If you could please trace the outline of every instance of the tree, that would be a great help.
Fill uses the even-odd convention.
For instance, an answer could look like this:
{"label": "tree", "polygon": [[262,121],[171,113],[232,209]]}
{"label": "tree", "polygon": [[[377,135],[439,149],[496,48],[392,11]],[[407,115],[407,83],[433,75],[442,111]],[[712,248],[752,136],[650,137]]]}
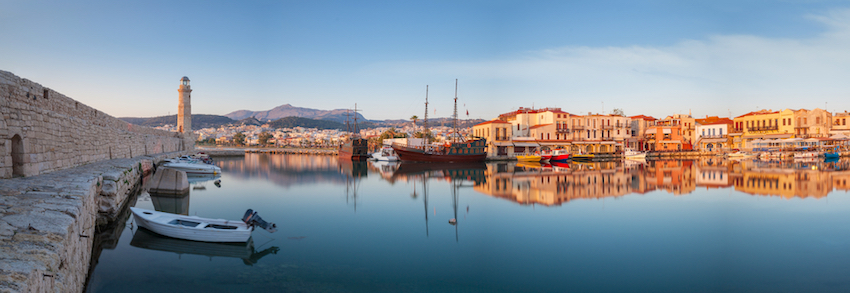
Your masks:
{"label": "tree", "polygon": [[243,133],[239,132],[235,134],[234,135],[232,139],[232,140],[235,145],[240,145],[240,146],[245,144],[245,140],[246,136]]}
{"label": "tree", "polygon": [[615,108],[612,110],[612,114],[614,115],[621,116],[625,117],[624,111],[620,108]]}
{"label": "tree", "polygon": [[395,129],[396,128],[390,128],[382,133],[379,137],[379,145],[382,144],[384,139],[393,138],[403,138],[407,137],[407,133],[397,133]]}
{"label": "tree", "polygon": [[417,119],[418,121],[418,116],[416,115],[414,115],[409,119],[413,120],[414,127],[414,131],[415,131],[416,125]]}
{"label": "tree", "polygon": [[262,146],[266,146],[268,145],[268,141],[273,138],[273,135],[271,133],[264,131],[260,133],[258,137],[259,143]]}

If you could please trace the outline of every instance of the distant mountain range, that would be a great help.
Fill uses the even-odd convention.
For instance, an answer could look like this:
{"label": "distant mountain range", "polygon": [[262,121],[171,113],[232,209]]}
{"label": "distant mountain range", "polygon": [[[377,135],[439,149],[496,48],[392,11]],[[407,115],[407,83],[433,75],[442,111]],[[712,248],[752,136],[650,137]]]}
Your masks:
{"label": "distant mountain range", "polygon": [[[218,127],[222,125],[230,124],[236,122],[234,120],[224,116],[216,115],[194,114],[192,116],[192,128],[197,129],[212,127]],[[170,115],[168,116],[164,116],[149,118],[142,118],[126,117],[118,118],[129,123],[139,125],[151,127],[155,127],[167,125],[177,125],[177,115]]]}
{"label": "distant mountain range", "polygon": [[[356,114],[357,120],[364,123],[367,119],[359,113],[352,113],[352,111],[346,109],[326,110],[311,109],[307,108],[295,107],[289,104],[285,104],[266,111],[260,111],[238,110],[225,115],[227,117],[236,120],[244,119],[249,117],[253,117],[261,121],[271,121],[287,117],[297,117],[308,118],[318,120],[328,120],[343,123],[348,119],[353,120]],[[347,115],[351,115],[350,119]]]}
{"label": "distant mountain range", "polygon": [[[346,114],[351,112],[345,109],[329,110],[321,110],[296,107],[286,104],[267,111],[255,111],[241,110],[230,113],[224,116],[218,115],[192,114],[192,125],[194,129],[209,128],[217,128],[224,125],[260,125],[268,123],[277,128],[284,127],[288,128],[295,127],[326,129],[345,129]],[[150,118],[124,117],[118,118],[133,124],[152,127],[177,124],[177,115],[170,115]],[[411,121],[402,119],[386,120],[368,120],[357,112],[358,125],[360,129],[367,129],[377,127],[401,127],[411,125]],[[430,118],[428,126],[451,126],[451,118]],[[459,127],[464,128],[486,121],[482,119],[459,120]],[[421,126],[423,122],[421,119],[417,121],[417,125]]]}

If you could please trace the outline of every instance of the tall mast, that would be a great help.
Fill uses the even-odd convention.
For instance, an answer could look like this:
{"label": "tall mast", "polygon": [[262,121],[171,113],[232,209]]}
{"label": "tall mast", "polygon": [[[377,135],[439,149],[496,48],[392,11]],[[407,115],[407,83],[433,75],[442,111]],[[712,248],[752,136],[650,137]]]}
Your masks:
{"label": "tall mast", "polygon": [[454,136],[452,139],[453,143],[457,141],[457,136],[459,135],[458,131],[457,110],[457,91],[458,81],[456,78],[456,85],[454,102],[453,123]]}
{"label": "tall mast", "polygon": [[360,137],[360,133],[357,121],[357,105],[355,102],[354,114],[353,112],[354,120],[354,128],[353,126],[354,133],[353,137],[359,138]]}
{"label": "tall mast", "polygon": [[424,123],[423,136],[425,144],[429,143],[428,142],[428,136],[427,134],[429,133],[428,128],[428,85],[426,85],[426,95],[425,108]]}

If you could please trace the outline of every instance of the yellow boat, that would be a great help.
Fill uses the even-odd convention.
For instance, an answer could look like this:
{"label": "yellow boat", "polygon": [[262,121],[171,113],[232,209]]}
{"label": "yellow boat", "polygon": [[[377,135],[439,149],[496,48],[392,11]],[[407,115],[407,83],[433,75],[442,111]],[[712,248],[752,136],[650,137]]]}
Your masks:
{"label": "yellow boat", "polygon": [[516,157],[518,161],[531,162],[537,162],[541,161],[541,156],[539,155],[535,155],[526,154],[522,155],[517,155]]}

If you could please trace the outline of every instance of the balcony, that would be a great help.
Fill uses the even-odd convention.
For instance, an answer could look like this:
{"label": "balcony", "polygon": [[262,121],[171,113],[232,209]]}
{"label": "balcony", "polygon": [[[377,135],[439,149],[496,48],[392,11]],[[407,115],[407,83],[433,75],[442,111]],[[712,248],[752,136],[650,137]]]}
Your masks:
{"label": "balcony", "polygon": [[605,130],[605,129],[609,130],[614,128],[613,127],[612,125],[602,125],[602,129]]}
{"label": "balcony", "polygon": [[559,133],[564,133],[568,134],[572,131],[570,129],[562,128],[560,129],[556,129],[556,132]]}
{"label": "balcony", "polygon": [[753,127],[749,127],[746,129],[750,132],[765,131],[774,131],[778,130],[778,126],[773,125],[775,126],[765,126]]}
{"label": "balcony", "polygon": [[796,129],[800,129],[809,128],[809,126],[798,126],[800,125],[793,127]]}
{"label": "balcony", "polygon": [[612,141],[615,139],[612,137],[602,137],[602,140],[605,141]]}
{"label": "balcony", "polygon": [[704,139],[722,138],[727,138],[727,135],[701,135],[700,137]]}
{"label": "balcony", "polygon": [[571,128],[571,129],[576,130],[581,130],[585,129],[585,127],[580,125],[573,125]]}

